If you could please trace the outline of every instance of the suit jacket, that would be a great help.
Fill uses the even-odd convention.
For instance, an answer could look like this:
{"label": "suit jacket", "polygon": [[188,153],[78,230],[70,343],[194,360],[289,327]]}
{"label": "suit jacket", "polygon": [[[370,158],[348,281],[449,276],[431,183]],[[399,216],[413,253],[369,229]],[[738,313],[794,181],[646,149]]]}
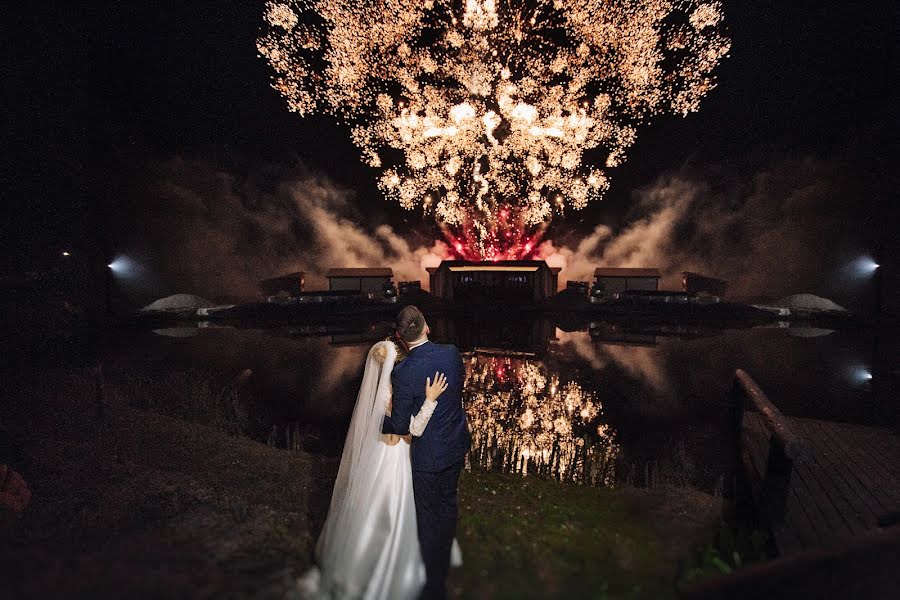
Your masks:
{"label": "suit jacket", "polygon": [[411,446],[412,470],[434,472],[443,470],[461,461],[471,446],[471,439],[461,399],[465,373],[461,356],[455,346],[438,344],[429,341],[411,350],[408,357],[395,366],[392,372],[392,414],[384,418],[382,432],[404,435],[408,434],[411,416],[418,413],[424,403],[426,378],[433,378],[436,371],[446,374],[448,387],[438,399],[436,407],[422,436],[413,438]]}

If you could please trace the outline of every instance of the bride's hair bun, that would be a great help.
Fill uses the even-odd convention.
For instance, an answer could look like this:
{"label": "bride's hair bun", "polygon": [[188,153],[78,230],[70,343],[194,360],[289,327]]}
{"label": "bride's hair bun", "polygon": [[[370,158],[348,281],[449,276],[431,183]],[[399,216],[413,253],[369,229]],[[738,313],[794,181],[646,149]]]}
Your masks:
{"label": "bride's hair bun", "polygon": [[374,359],[382,363],[386,360],[387,356],[387,348],[385,343],[381,342],[374,346],[372,353]]}

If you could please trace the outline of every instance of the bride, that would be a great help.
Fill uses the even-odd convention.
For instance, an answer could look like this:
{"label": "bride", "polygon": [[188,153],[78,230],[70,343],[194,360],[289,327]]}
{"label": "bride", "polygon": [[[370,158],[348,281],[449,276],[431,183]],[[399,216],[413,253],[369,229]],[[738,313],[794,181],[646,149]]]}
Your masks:
{"label": "bride", "polygon": [[[413,599],[418,597],[425,583],[425,568],[420,554],[413,492],[409,437],[381,434],[383,417],[391,409],[391,372],[395,363],[403,359],[399,346],[391,341],[375,343],[368,353],[364,374],[348,432],[327,518],[316,548],[316,566],[298,580],[301,595],[307,598],[340,599]],[[420,436],[427,425],[439,396],[448,386],[443,374],[436,373],[434,379],[429,378],[425,386],[426,401],[419,413],[411,418],[410,433]],[[461,554],[454,540],[451,562],[454,566],[461,564]]]}

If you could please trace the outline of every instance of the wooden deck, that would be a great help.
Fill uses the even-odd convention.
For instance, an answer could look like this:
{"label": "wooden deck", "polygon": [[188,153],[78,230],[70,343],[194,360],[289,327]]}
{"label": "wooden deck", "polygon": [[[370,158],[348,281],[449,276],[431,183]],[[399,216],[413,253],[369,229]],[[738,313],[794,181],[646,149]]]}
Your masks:
{"label": "wooden deck", "polygon": [[728,493],[745,509],[744,500],[751,500],[761,527],[771,532],[777,557],[680,589],[682,596],[696,600],[765,598],[772,600],[807,598],[832,598],[842,600],[896,598],[900,583],[900,436],[891,429],[784,416],[745,370],[737,369],[728,400],[734,430],[732,460],[734,473]]}
{"label": "wooden deck", "polygon": [[779,552],[784,555],[834,544],[879,528],[895,521],[900,513],[900,438],[889,429],[797,418],[782,417],[793,434],[802,440],[804,447],[802,457],[792,460],[790,468],[777,483],[772,483],[770,456],[771,430],[763,413],[747,411],[742,416],[741,453],[753,496],[771,529]]}

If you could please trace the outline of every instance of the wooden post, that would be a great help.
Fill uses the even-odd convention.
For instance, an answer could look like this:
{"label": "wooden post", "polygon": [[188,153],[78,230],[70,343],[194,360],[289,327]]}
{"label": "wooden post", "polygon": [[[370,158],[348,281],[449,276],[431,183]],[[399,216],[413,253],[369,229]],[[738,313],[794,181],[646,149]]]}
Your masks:
{"label": "wooden post", "polygon": [[805,443],[793,429],[790,423],[778,409],[770,401],[752,378],[742,368],[735,371],[735,386],[739,386],[741,395],[745,402],[759,412],[769,433],[769,446],[765,471],[762,476],[759,504],[762,515],[774,529],[783,524],[786,503],[789,491],[794,460],[802,460],[806,452]]}
{"label": "wooden post", "polygon": [[743,417],[745,408],[744,403],[745,395],[739,380],[735,378],[728,392],[726,399],[727,423],[730,428],[731,440],[731,457],[730,472],[723,490],[723,495],[732,500],[737,500],[743,497],[743,493],[747,488],[744,484],[744,477],[742,453],[743,449],[742,432]]}
{"label": "wooden post", "polygon": [[789,490],[793,465],[792,459],[786,455],[784,445],[780,437],[772,433],[769,442],[769,449],[765,475],[762,484],[762,503],[765,508],[766,516],[772,527],[780,527],[784,521],[785,507]]}

